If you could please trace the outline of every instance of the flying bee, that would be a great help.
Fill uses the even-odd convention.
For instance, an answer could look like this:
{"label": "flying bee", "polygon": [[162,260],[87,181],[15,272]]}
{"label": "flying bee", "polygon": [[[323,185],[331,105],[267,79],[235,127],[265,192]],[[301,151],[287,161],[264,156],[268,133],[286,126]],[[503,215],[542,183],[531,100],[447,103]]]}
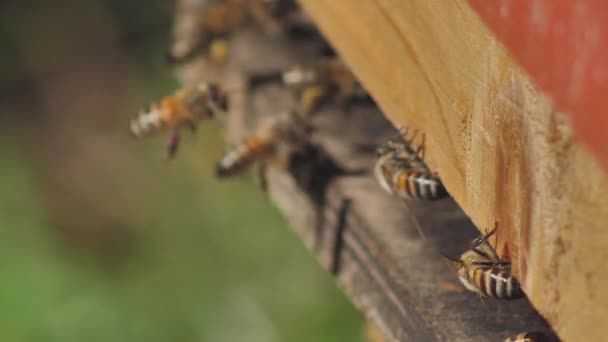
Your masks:
{"label": "flying bee", "polygon": [[349,68],[339,58],[328,58],[315,64],[304,66],[297,66],[284,71],[282,75],[282,80],[284,84],[299,94],[300,111],[306,116],[317,109],[322,103],[331,98],[335,98],[342,103],[346,103],[349,99],[358,98],[368,98],[368,95]]}
{"label": "flying bee", "polygon": [[260,172],[261,180],[265,183],[263,176],[265,161],[271,158],[275,159],[280,162],[287,162],[281,157],[289,157],[290,152],[299,148],[307,142],[310,130],[307,124],[302,121],[302,119],[290,112],[271,117],[258,128],[255,132],[250,135],[240,144],[228,151],[218,163],[216,169],[216,173],[218,177],[227,177],[240,173],[257,161],[262,161]]}
{"label": "flying bee", "polygon": [[501,259],[497,254],[488,241],[488,239],[496,232],[497,226],[492,231],[475,239],[472,243],[471,248],[462,254],[459,260],[446,258],[451,268],[457,272],[459,279],[468,290],[478,293],[482,298],[489,297],[508,300],[517,299],[524,296],[519,283],[513,276],[511,272],[511,265],[510,261]]}
{"label": "flying bee", "polygon": [[140,111],[139,115],[130,121],[130,131],[133,136],[138,138],[162,131],[169,131],[167,145],[168,157],[172,158],[176,153],[179,143],[179,130],[185,126],[194,130],[199,121],[214,118],[223,115],[228,108],[228,101],[226,93],[216,84],[205,82],[192,86],[187,86],[178,90],[172,95],[151,103]]}
{"label": "flying bee", "polygon": [[437,200],[447,196],[447,192],[438,176],[430,171],[423,161],[424,141],[415,149],[412,144],[418,132],[415,130],[410,138],[407,137],[408,129],[402,129],[398,136],[389,140],[377,150],[378,159],[374,168],[374,172],[377,179],[382,188],[389,193],[394,194],[402,198],[414,198],[424,200]]}
{"label": "flying bee", "polygon": [[512,337],[507,338],[504,342],[559,342],[559,338],[553,334],[549,334],[541,332],[524,332]]}
{"label": "flying bee", "polygon": [[212,62],[219,63],[226,61],[229,51],[229,42],[231,34],[251,21],[259,23],[265,31],[274,34],[282,32],[283,28],[288,20],[289,15],[297,10],[297,6],[294,0],[214,0],[202,1],[182,1],[178,3],[178,19],[174,31],[174,42],[167,56],[168,62],[177,63],[185,62],[197,56],[204,56]]}

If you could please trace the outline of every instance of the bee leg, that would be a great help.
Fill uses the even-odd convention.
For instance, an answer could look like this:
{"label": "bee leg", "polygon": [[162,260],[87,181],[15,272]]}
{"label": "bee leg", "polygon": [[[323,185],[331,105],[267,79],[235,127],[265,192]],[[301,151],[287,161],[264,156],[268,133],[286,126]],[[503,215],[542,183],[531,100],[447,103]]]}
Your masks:
{"label": "bee leg", "polygon": [[341,264],[341,257],[342,251],[344,247],[344,232],[346,228],[346,216],[352,202],[351,198],[344,198],[340,206],[337,219],[338,219],[334,237],[331,261],[329,269],[332,275],[336,275],[339,273]]}
{"label": "bee leg", "polygon": [[489,259],[493,259],[491,255],[489,255],[485,252],[481,250],[476,247],[474,247],[470,249],[479,255],[483,256],[485,258]]}
{"label": "bee leg", "polygon": [[423,161],[424,161],[425,147],[426,134],[422,134],[421,143],[417,148],[415,151],[415,156],[419,159]]}
{"label": "bee leg", "polygon": [[256,171],[256,180],[263,192],[268,192],[268,183],[266,175],[267,167],[267,162],[265,161],[260,161],[257,166]]}
{"label": "bee leg", "polygon": [[167,140],[167,158],[168,160],[172,160],[175,156],[180,142],[180,137],[178,132],[175,128],[169,131],[169,132]]}
{"label": "bee leg", "polygon": [[[492,231],[488,232],[486,227],[486,235],[492,235],[496,233],[498,228],[499,222],[499,221],[497,218],[495,221],[495,225]],[[493,246],[494,250],[496,250],[498,241],[498,236],[497,234],[495,241],[495,245]]]}
{"label": "bee leg", "polygon": [[471,264],[474,265],[482,267],[491,267],[495,265],[495,262],[489,261],[472,261]]}
{"label": "bee leg", "polygon": [[471,261],[471,264],[483,268],[488,268],[496,266],[511,266],[511,262],[502,260],[497,260],[499,261]]}
{"label": "bee leg", "polygon": [[409,133],[409,127],[408,129],[402,137],[405,142],[406,145],[411,145],[411,144],[415,139],[418,134],[419,131],[416,129],[414,129],[410,138],[407,137],[407,133]]}
{"label": "bee leg", "polygon": [[498,260],[500,261],[472,261],[472,265],[483,267],[508,267],[512,264],[508,261]]}
{"label": "bee leg", "polygon": [[472,248],[474,248],[478,246],[488,239],[494,234],[495,234],[497,228],[495,228],[489,232],[486,232],[486,234],[479,237],[475,239],[472,243]]}

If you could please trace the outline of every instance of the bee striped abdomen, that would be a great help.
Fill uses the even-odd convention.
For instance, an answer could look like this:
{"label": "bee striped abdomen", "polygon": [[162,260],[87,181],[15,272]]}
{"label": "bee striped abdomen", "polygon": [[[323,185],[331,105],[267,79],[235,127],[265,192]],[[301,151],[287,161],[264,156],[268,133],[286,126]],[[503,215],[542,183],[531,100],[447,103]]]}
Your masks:
{"label": "bee striped abdomen", "polygon": [[511,275],[510,268],[492,267],[474,267],[469,272],[469,276],[475,286],[482,295],[500,299],[504,299],[508,300],[520,298],[524,295],[517,280]]}
{"label": "bee striped abdomen", "polygon": [[425,200],[434,200],[442,198],[446,196],[447,192],[439,178],[433,175],[424,172],[414,171],[406,169],[403,169],[396,172],[394,176],[394,190],[399,196],[407,198],[415,198]]}
{"label": "bee striped abdomen", "polygon": [[182,105],[172,97],[167,97],[157,102],[153,102],[140,112],[138,116],[131,121],[130,126],[131,133],[136,137],[140,137],[152,133],[160,131],[178,123],[178,119],[181,113],[187,112],[183,105]]}
{"label": "bee striped abdomen", "polygon": [[217,176],[222,177],[230,176],[240,172],[257,160],[266,156],[272,152],[273,145],[263,140],[256,137],[250,137],[246,142],[238,146],[227,153],[225,155],[220,161],[217,166],[216,172]]}
{"label": "bee striped abdomen", "polygon": [[130,125],[130,130],[132,135],[136,137],[140,137],[150,133],[158,131],[162,129],[166,124],[164,118],[164,113],[154,102],[142,110],[138,116],[131,120]]}
{"label": "bee striped abdomen", "polygon": [[555,337],[541,332],[524,332],[516,336],[510,337],[504,340],[504,342],[556,342],[559,340]]}

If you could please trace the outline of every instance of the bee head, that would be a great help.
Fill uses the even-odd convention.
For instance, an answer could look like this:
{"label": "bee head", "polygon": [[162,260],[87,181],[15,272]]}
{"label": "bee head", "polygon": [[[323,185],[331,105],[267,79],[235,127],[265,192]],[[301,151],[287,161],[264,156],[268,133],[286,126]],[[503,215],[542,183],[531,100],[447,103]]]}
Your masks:
{"label": "bee head", "polygon": [[403,144],[398,141],[396,140],[398,139],[392,138],[394,139],[390,139],[385,143],[377,148],[376,152],[377,156],[382,156],[390,154],[395,154],[399,152],[403,148]]}
{"label": "bee head", "polygon": [[386,144],[383,144],[376,149],[376,153],[377,157],[380,157],[385,155],[389,153],[389,149],[387,148]]}
{"label": "bee head", "polygon": [[460,274],[461,269],[463,269],[464,264],[462,260],[458,259],[456,259],[443,255],[444,259],[450,268],[451,269],[457,273]]}

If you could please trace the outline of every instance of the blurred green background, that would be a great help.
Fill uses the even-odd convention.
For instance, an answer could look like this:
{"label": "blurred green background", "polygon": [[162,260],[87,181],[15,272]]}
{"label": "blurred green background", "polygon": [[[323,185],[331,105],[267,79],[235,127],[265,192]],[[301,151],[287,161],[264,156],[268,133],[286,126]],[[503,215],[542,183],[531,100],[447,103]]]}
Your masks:
{"label": "blurred green background", "polygon": [[127,123],[143,103],[171,92],[177,85],[163,57],[170,38],[173,3],[164,1],[5,1],[0,4],[0,233],[0,341],[362,341],[362,318],[304,247],[266,197],[253,183],[250,177],[219,183],[212,177],[213,163],[221,156],[223,145],[217,125],[204,123],[196,135],[186,135],[176,162],[164,162],[164,139],[160,137],[139,142],[128,138]]}

